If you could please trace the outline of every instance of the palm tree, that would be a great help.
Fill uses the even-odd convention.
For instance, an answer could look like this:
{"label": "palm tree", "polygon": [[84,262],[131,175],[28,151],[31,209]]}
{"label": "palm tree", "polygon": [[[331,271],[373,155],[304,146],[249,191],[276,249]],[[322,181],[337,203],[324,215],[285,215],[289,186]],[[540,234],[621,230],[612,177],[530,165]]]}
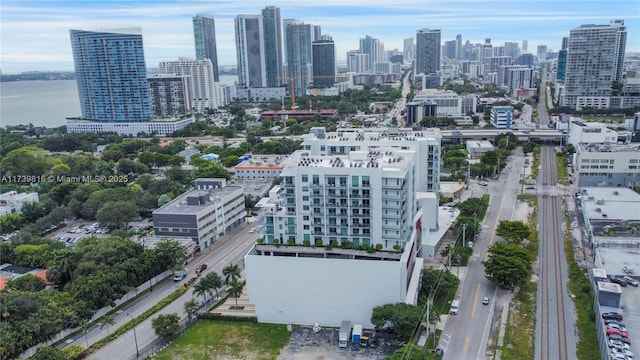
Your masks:
{"label": "palm tree", "polygon": [[106,315],[98,319],[97,323],[100,324],[100,328],[101,330],[105,328],[106,326],[109,336],[109,328],[110,326],[115,324],[115,320],[110,315]]}
{"label": "palm tree", "polygon": [[207,287],[206,281],[202,281],[205,279],[201,278],[193,287],[193,293],[197,296],[203,296],[205,303],[206,301],[206,296],[208,288]]}
{"label": "palm tree", "polygon": [[236,309],[238,306],[238,302],[237,304],[238,299],[242,294],[244,286],[246,285],[246,281],[240,281],[237,279],[233,279],[227,283],[229,287],[228,291],[231,296],[235,298]]}
{"label": "palm tree", "polygon": [[[73,281],[73,272],[72,272],[74,251],[70,248],[61,248],[63,249],[58,249],[54,251],[54,266],[57,267],[60,273],[68,273],[69,277],[69,282]],[[60,281],[64,284],[68,281]]]}
{"label": "palm tree", "polygon": [[184,309],[187,314],[190,321],[191,321],[192,317],[192,314],[197,310],[199,305],[198,304],[195,299],[192,299],[184,303]]}
{"label": "palm tree", "polygon": [[[211,272],[206,275],[205,275],[204,279],[206,279],[206,284],[208,285],[208,289],[211,290],[215,290],[216,294],[216,298],[219,298],[218,289],[222,287],[224,284],[223,280],[218,273],[214,272]],[[212,296],[212,293],[209,294]]]}
{"label": "palm tree", "polygon": [[235,264],[230,264],[222,270],[225,277],[225,282],[228,286],[231,281],[236,280],[240,278],[241,271],[239,265]]}

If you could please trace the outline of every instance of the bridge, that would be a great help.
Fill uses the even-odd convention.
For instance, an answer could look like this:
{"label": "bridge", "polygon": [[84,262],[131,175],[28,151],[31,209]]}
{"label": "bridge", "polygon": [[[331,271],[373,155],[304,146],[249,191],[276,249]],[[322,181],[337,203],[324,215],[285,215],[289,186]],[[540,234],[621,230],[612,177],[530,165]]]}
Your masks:
{"label": "bridge", "polygon": [[552,129],[538,129],[524,130],[502,129],[497,129],[481,130],[477,129],[469,130],[441,130],[442,138],[442,143],[457,143],[469,140],[476,140],[480,139],[492,141],[499,135],[508,133],[512,133],[517,137],[519,141],[526,141],[534,139],[538,139],[542,141],[546,141],[548,140],[560,142],[562,138],[567,135],[558,130]]}

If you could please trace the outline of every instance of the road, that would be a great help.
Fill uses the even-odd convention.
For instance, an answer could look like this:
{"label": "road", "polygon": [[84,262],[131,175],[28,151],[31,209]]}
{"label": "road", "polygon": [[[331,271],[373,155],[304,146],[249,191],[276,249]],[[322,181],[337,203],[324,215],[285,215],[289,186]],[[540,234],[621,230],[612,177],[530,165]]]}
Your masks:
{"label": "road", "polygon": [[[209,266],[203,274],[213,271],[221,274],[223,268],[232,263],[239,264],[243,268],[243,258],[256,241],[257,233],[249,233],[249,228],[255,226],[253,223],[244,225],[228,234],[188,265],[191,270],[204,262]],[[79,345],[85,347],[94,343],[107,336],[108,331],[112,331],[128,321],[138,316],[174,291],[176,287],[186,282],[185,280],[175,284],[170,278],[154,286],[153,291],[149,293],[142,299],[113,317],[117,324],[100,330],[100,326],[95,326],[85,335],[81,335],[64,346]],[[135,326],[135,337],[133,329],[124,334],[92,354],[89,359],[102,359],[106,360],[119,359],[126,359],[136,355],[136,341],[138,349],[142,349],[153,342],[157,337],[151,326],[151,320],[155,315]],[[190,288],[187,292],[156,314],[178,313],[181,319],[187,318],[182,305],[191,299],[201,302],[202,297],[196,299]],[[194,277],[194,272],[190,270],[189,275]]]}
{"label": "road", "polygon": [[[459,315],[449,315],[439,344],[445,351],[445,360],[486,359],[487,344],[494,312],[501,309],[496,307],[496,299],[500,292],[494,284],[485,279],[483,262],[487,257],[487,248],[496,240],[495,232],[500,220],[513,220],[516,203],[516,196],[522,191],[519,181],[522,177],[524,158],[521,148],[516,148],[498,180],[489,182],[488,189],[491,195],[490,204],[485,217],[481,232],[474,245],[474,252],[458,291],[457,297],[461,300]],[[483,305],[482,300],[485,295],[491,299],[489,305]]]}

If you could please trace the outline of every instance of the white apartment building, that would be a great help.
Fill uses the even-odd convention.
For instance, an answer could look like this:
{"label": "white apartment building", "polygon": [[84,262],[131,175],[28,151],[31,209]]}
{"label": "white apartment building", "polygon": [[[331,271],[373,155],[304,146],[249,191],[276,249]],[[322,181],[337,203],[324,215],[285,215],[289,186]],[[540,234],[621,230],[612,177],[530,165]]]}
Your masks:
{"label": "white apartment building", "polygon": [[[245,258],[247,287],[251,302],[255,304],[258,320],[262,322],[311,324],[318,323],[324,326],[336,326],[346,318],[370,327],[371,310],[376,306],[401,302],[416,304],[422,260],[418,255],[424,238],[430,229],[438,226],[437,193],[425,192],[428,188],[439,189],[439,176],[432,169],[439,169],[440,135],[439,130],[416,131],[344,129],[335,133],[325,133],[323,128],[314,128],[303,142],[303,150],[296,151],[284,165],[283,182],[271,190],[269,196],[260,202],[264,218],[258,231],[264,242],[255,246]],[[311,303],[314,311],[308,311]]]}
{"label": "white apartment building", "polygon": [[576,148],[574,167],[579,174],[578,186],[604,187],[632,187],[640,185],[640,149],[637,143],[632,143],[628,145],[619,145],[615,143],[580,143]]}
{"label": "white apartment building", "polygon": [[224,105],[219,103],[219,99],[224,98],[224,94],[215,94],[222,89],[218,86],[214,86],[214,76],[213,65],[209,59],[197,60],[185,58],[180,58],[176,61],[161,61],[159,64],[159,74],[170,74],[188,76],[188,82],[192,99],[191,104],[194,112],[205,113],[207,108],[214,109]]}
{"label": "white apartment building", "polygon": [[450,90],[426,89],[416,93],[414,97],[414,101],[431,101],[437,103],[437,116],[441,116],[460,117],[466,115],[469,110],[475,112],[476,108],[476,99],[474,95],[459,95]]}
{"label": "white apartment building", "polygon": [[618,140],[618,132],[610,129],[603,124],[584,122],[577,118],[570,117],[571,120],[568,129],[568,140],[567,142],[577,148],[580,143],[609,143],[616,144]]}
{"label": "white apartment building", "polygon": [[17,193],[17,191],[11,191],[4,193],[0,194],[0,216],[8,214],[21,214],[22,206],[26,203],[35,202],[39,202],[38,193],[34,192],[30,193]]}
{"label": "white apartment building", "polygon": [[172,121],[161,119],[148,122],[121,122],[115,123],[88,121],[75,118],[67,118],[67,133],[82,133],[91,132],[95,133],[110,132],[114,132],[120,135],[136,136],[140,134],[144,134],[158,136],[167,136],[176,131],[184,128],[195,121],[194,117]]}

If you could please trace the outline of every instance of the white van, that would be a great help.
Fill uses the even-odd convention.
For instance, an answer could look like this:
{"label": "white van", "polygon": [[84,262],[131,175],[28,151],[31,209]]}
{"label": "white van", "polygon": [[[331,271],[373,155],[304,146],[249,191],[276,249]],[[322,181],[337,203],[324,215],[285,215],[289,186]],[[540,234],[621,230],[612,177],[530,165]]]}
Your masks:
{"label": "white van", "polygon": [[460,302],[459,300],[453,300],[450,308],[449,314],[456,315],[457,315],[459,310]]}

